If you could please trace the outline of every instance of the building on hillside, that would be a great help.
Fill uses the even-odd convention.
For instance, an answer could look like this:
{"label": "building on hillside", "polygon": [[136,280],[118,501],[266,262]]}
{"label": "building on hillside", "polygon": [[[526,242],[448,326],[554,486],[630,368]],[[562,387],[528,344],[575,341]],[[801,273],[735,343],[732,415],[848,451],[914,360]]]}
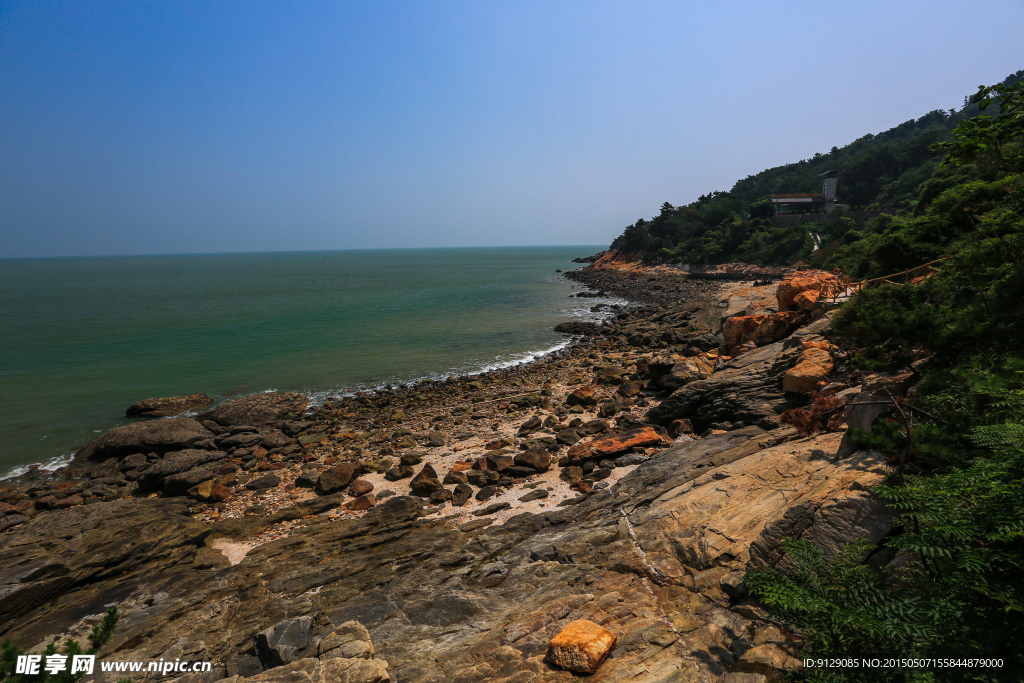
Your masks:
{"label": "building on hillside", "polygon": [[819,175],[822,180],[822,193],[772,194],[771,198],[776,210],[776,215],[782,215],[798,213],[826,213],[841,205],[836,205],[836,193],[838,172],[833,169]]}

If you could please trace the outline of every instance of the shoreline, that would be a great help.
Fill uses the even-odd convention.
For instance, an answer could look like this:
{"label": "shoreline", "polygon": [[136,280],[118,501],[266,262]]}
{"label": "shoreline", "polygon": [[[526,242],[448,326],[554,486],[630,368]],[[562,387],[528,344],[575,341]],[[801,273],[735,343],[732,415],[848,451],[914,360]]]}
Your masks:
{"label": "shoreline", "polygon": [[[291,435],[285,447],[229,447],[214,481],[230,490],[205,501],[191,492],[190,513],[207,524],[258,517],[263,519],[323,497],[308,480],[344,463],[358,462],[358,479],[372,486],[370,507],[390,497],[410,494],[410,469],[389,473],[407,462],[415,474],[429,463],[448,490],[460,477],[447,475],[455,468],[471,469],[484,457],[513,459],[529,445],[550,452],[550,469],[494,482],[494,490],[481,496],[474,486],[474,496],[458,507],[447,501],[428,502],[425,514],[459,523],[476,520],[474,513],[493,507],[487,518],[499,524],[516,514],[552,509],[581,495],[579,479],[585,491],[605,489],[633,470],[637,463],[603,468],[596,478],[588,479],[594,468],[567,476],[557,462],[573,444],[647,424],[643,416],[659,391],[640,386],[632,396],[621,396],[618,387],[624,378],[639,383],[636,361],[664,351],[682,351],[663,341],[634,344],[604,337],[624,324],[644,322],[654,307],[684,307],[690,312],[711,309],[720,284],[691,280],[682,272],[635,265],[626,276],[582,268],[563,273],[568,281],[584,288],[580,293],[597,318],[566,322],[576,332],[550,350],[485,371],[440,379],[428,378],[335,394],[310,401],[298,421],[309,423]],[[120,497],[139,498],[167,497],[167,491],[141,490],[121,476],[117,483],[96,475],[94,466],[75,457],[66,467],[47,473],[41,471],[0,480],[0,500],[26,508],[26,496],[17,492],[33,489],[33,500],[72,490],[72,495],[52,501],[55,509]],[[343,506],[357,495],[315,516],[320,521],[366,514]],[[567,406],[567,395],[586,386],[597,389],[590,405]],[[289,533],[299,522],[285,519],[272,530],[261,532],[258,545]],[[280,481],[265,489],[247,488],[255,479],[272,472]],[[618,376],[601,379],[593,370],[610,362],[618,365]],[[626,450],[642,456],[672,442],[665,433],[656,445]],[[533,417],[548,421],[533,431],[522,434],[523,424]],[[660,291],[646,302],[637,300],[654,280]],[[708,331],[700,324],[686,326],[685,335],[707,335]],[[89,495],[90,478],[103,480],[107,488]],[[193,419],[203,414],[191,410],[178,416]],[[646,279],[640,287],[631,281],[642,273]],[[273,395],[265,391],[244,398]],[[575,428],[578,435],[558,434]],[[532,492],[531,500],[518,500]]]}
{"label": "shoreline", "polygon": [[[370,384],[357,383],[345,386],[306,391],[298,388],[290,388],[283,391],[302,393],[310,399],[310,407],[319,407],[324,401],[384,390],[390,387],[412,386],[453,376],[460,377],[475,376],[535,362],[560,351],[572,343],[572,338],[565,338],[546,348],[525,350],[498,354],[483,365],[468,371],[452,369],[448,372],[439,370],[408,378],[395,377]],[[34,473],[41,475],[53,475],[60,469],[72,463],[76,451],[83,445],[79,442],[58,455],[48,455],[32,461],[8,466],[0,474],[0,489],[12,484],[17,485],[35,481]],[[629,304],[626,300],[615,297],[602,297],[597,299],[584,298],[582,301],[602,304],[606,310],[612,311]],[[230,393],[218,399],[216,405],[241,397],[281,391],[274,388],[266,388],[249,393]],[[135,418],[106,428],[93,430],[95,434],[101,434],[117,427],[147,421],[143,418]],[[578,319],[587,322],[602,322],[610,313],[598,315],[592,310]],[[205,406],[199,409],[183,412],[174,417],[194,417],[211,406]],[[569,278],[565,278],[569,285],[583,286]],[[122,414],[119,420],[126,420]],[[28,475],[25,481],[19,480]],[[592,308],[589,303],[585,307]]]}
{"label": "shoreline", "polygon": [[[610,272],[592,268],[569,275],[598,291],[649,294],[648,303],[620,309],[602,325],[575,321],[557,327],[578,335],[566,349],[515,367],[334,398],[312,409],[303,395],[270,393],[237,398],[188,418],[156,419],[113,430],[87,444],[59,487],[0,490],[0,534],[11,550],[3,566],[11,589],[0,611],[3,633],[29,651],[88,633],[113,603],[126,624],[102,655],[136,659],[186,656],[214,662],[215,676],[178,678],[178,683],[283,681],[299,670],[321,671],[325,643],[357,626],[393,680],[497,680],[499,671],[546,683],[565,677],[544,658],[550,639],[571,621],[585,618],[619,635],[618,649],[602,670],[606,680],[633,680],[639,670],[669,674],[687,666],[711,679],[762,661],[790,669],[797,646],[742,588],[748,568],[778,563],[786,534],[836,547],[866,533],[878,541],[892,528],[880,503],[867,493],[888,471],[882,455],[845,448],[842,430],[806,435],[780,422],[780,412],[807,402],[802,389],[783,389],[809,357],[835,353],[836,373],[825,372],[833,392],[857,396],[881,381],[895,390],[903,378],[856,378],[822,336],[832,316],[823,310],[766,314],[792,287],[689,279],[677,270],[635,265]],[[312,629],[284,659],[269,659],[257,644],[263,635],[301,623]],[[797,317],[799,328],[776,330],[776,340],[732,341],[735,357],[721,354],[730,333],[780,318]]]}

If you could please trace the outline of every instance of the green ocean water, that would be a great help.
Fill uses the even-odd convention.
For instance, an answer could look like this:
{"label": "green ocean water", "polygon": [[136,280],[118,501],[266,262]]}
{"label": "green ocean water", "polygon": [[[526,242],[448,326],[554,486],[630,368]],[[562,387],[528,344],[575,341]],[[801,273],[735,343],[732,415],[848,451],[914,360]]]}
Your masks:
{"label": "green ocean water", "polygon": [[572,258],[597,252],[600,246],[398,250],[0,260],[0,478],[37,461],[51,466],[100,432],[131,421],[123,416],[127,406],[141,399],[205,392],[217,400],[269,390],[306,392],[318,400],[330,394],[429,377],[471,373],[532,358],[564,345],[566,337],[551,330],[560,321],[588,317],[595,300],[568,298],[580,288],[554,271],[573,269]]}

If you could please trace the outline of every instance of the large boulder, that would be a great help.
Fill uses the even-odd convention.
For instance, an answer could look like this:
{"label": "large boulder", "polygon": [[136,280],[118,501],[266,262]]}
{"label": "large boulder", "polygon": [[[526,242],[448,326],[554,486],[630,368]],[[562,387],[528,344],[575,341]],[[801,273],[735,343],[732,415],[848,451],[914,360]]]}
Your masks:
{"label": "large boulder", "polygon": [[833,361],[827,349],[828,344],[824,342],[825,348],[814,346],[805,349],[798,358],[797,363],[794,367],[787,371],[783,378],[783,391],[805,394],[817,390],[831,372],[833,368]]}
{"label": "large boulder", "polygon": [[828,285],[838,285],[838,279],[835,275],[819,269],[809,269],[795,272],[785,276],[778,286],[776,294],[780,311],[802,310],[809,311],[818,300],[822,287]]}
{"label": "large boulder", "polygon": [[692,382],[679,389],[647,413],[648,421],[665,426],[678,419],[690,420],[695,431],[701,432],[709,427],[732,428],[740,424],[755,424],[767,429],[778,425],[778,415],[795,405],[784,395],[779,378],[793,366],[803,349],[802,342],[823,340],[822,334],[831,320],[830,312],[818,320],[799,329],[788,339],[763,346],[730,361],[708,378]]}
{"label": "large boulder", "polygon": [[[169,453],[159,460],[140,470],[129,470],[128,476],[137,480],[141,491],[165,488],[165,481],[169,478],[185,473],[226,457],[225,453],[221,451],[208,451],[196,449],[188,449]],[[183,488],[172,483],[171,488],[175,491],[172,495],[182,492],[202,480],[192,482]],[[180,478],[183,483],[188,478]]]}
{"label": "large boulder", "polygon": [[600,334],[600,325],[592,322],[575,321],[561,323],[554,328],[554,331],[566,334],[590,336],[595,336]]}
{"label": "large boulder", "polygon": [[361,468],[357,464],[351,463],[343,463],[323,472],[316,481],[315,488],[316,492],[321,495],[327,495],[339,492],[343,490],[351,484],[361,472]]}
{"label": "large boulder", "polygon": [[196,416],[200,420],[211,420],[223,426],[248,425],[258,426],[279,421],[288,413],[301,414],[308,405],[308,398],[298,393],[267,392],[233,399],[213,409]]}
{"label": "large boulder", "polygon": [[726,319],[723,323],[723,331],[724,343],[731,355],[739,355],[734,352],[736,348],[751,341],[760,346],[785,338],[805,321],[806,316],[796,312],[782,312],[747,316],[737,316]]}
{"label": "large boulder", "polygon": [[617,639],[616,635],[607,629],[591,621],[582,619],[570,622],[550,641],[546,657],[549,662],[564,669],[587,674],[593,674],[608,657],[616,645]]}
{"label": "large boulder", "polygon": [[190,448],[199,442],[214,436],[212,432],[194,419],[179,417],[146,422],[141,422],[117,427],[94,439],[77,451],[76,458],[87,460],[103,460],[114,457],[121,457],[135,453],[163,453]]}
{"label": "large boulder", "polygon": [[410,490],[414,495],[422,497],[428,497],[433,493],[443,488],[440,482],[437,473],[429,463],[424,465],[420,472],[414,476],[410,483]]}
{"label": "large boulder", "polygon": [[198,407],[212,403],[213,399],[204,393],[197,393],[189,396],[182,396],[146,399],[133,404],[126,409],[125,415],[129,417],[168,417],[180,414]]}
{"label": "large boulder", "polygon": [[669,372],[660,378],[661,387],[673,391],[693,381],[705,379],[713,374],[718,357],[707,352],[696,356],[682,359],[675,363]]}
{"label": "large boulder", "polygon": [[304,649],[309,645],[312,631],[312,617],[305,616],[281,622],[257,634],[254,639],[254,645],[256,653],[265,668],[269,668],[281,666],[291,661],[298,652]]}
{"label": "large boulder", "polygon": [[593,458],[607,458],[623,454],[633,448],[659,445],[666,438],[664,434],[653,427],[647,426],[603,437],[588,443],[575,445],[568,452],[569,463],[574,463]]}

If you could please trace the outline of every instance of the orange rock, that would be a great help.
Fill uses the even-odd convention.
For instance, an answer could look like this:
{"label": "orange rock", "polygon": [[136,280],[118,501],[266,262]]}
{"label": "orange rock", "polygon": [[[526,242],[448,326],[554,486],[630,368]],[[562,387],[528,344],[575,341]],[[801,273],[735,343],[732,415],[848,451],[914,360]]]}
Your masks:
{"label": "orange rock", "polygon": [[227,486],[220,484],[213,485],[213,487],[207,502],[219,502],[228,500],[232,494],[232,490]]}
{"label": "orange rock", "polygon": [[828,351],[820,348],[809,348],[802,352],[796,365],[783,376],[783,389],[788,392],[807,393],[818,388],[819,384],[830,374],[833,368],[833,363]]}
{"label": "orange rock", "polygon": [[589,674],[594,673],[608,657],[616,645],[617,637],[614,633],[595,623],[587,620],[576,620],[571,622],[549,642],[546,659],[551,663],[564,669]]}
{"label": "orange rock", "polygon": [[652,427],[643,427],[607,436],[585,444],[578,444],[568,450],[569,462],[575,462],[589,458],[607,457],[623,453],[634,447],[641,447],[652,446],[661,444],[663,438],[661,434]]}
{"label": "orange rock", "polygon": [[349,495],[356,497],[362,496],[368,494],[374,489],[374,485],[365,479],[357,478],[349,485],[348,490]]}
{"label": "orange rock", "polygon": [[[776,295],[780,311],[799,310],[810,310],[817,300],[822,285],[829,284],[838,284],[838,279],[835,275],[819,269],[809,269],[796,272],[785,276],[778,286]],[[801,297],[804,292],[808,294]]]}
{"label": "orange rock", "polygon": [[473,462],[465,461],[459,461],[452,464],[451,471],[455,472],[464,471],[471,469],[473,465]]}
{"label": "orange rock", "polygon": [[828,351],[831,346],[829,342],[825,341],[805,341],[801,343],[801,348],[805,350],[813,348]]}
{"label": "orange rock", "polygon": [[730,350],[730,355],[736,356],[736,348],[752,341],[755,345],[762,345],[776,341],[787,336],[802,323],[802,315],[791,312],[784,312],[764,315],[744,316],[736,316],[726,319],[723,324],[723,333],[725,346]]}
{"label": "orange rock", "polygon": [[376,502],[374,494],[367,494],[346,502],[343,506],[346,509],[357,511],[363,511],[374,507]]}

